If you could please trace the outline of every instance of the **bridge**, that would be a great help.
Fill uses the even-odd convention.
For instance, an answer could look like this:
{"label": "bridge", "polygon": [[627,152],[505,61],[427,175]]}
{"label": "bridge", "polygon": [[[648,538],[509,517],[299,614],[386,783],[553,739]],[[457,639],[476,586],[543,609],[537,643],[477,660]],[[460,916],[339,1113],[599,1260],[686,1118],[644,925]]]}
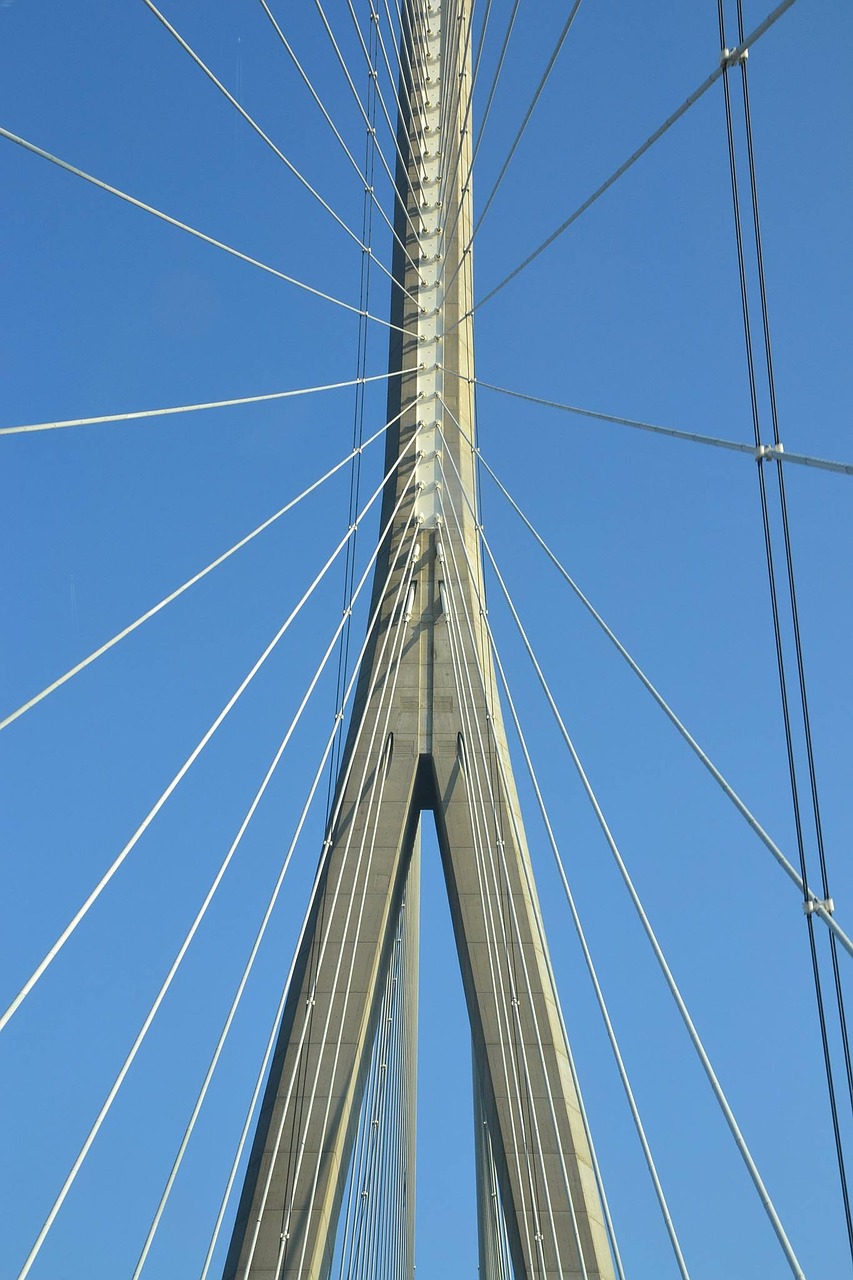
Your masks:
{"label": "bridge", "polygon": [[[238,194],[255,146],[283,172],[286,234],[257,249],[200,208],[190,211],[40,133],[1,129],[22,180],[81,190],[93,258],[110,242],[100,210],[145,224],[140,276],[162,262],[145,295],[166,363],[159,405],[105,400],[98,367],[121,366],[129,280],[115,297],[117,257],[84,287],[105,336],[84,370],[93,412],[62,418],[26,377],[27,407],[0,428],[15,473],[36,608],[20,635],[0,740],[9,757],[11,833],[30,819],[13,867],[22,892],[9,895],[10,982],[0,1021],[16,1150],[9,1274],[214,1274],[251,1279],[470,1272],[496,1277],[736,1274],[841,1275],[853,1249],[845,1154],[853,1093],[843,988],[850,957],[838,839],[847,805],[842,738],[824,689],[849,679],[842,659],[808,661],[811,590],[798,567],[804,492],[843,546],[847,462],[787,415],[773,342],[772,256],[750,87],[799,9],[789,0],[745,23],[741,7],[720,5],[699,72],[578,199],[555,199],[565,175],[557,91],[584,36],[587,7],[574,3],[535,40],[520,6],[370,2],[290,20],[261,0],[251,40],[237,35],[228,76],[205,24],[140,0],[138,33],[154,53],[121,66],[170,68],[152,103],[203,90],[232,131],[211,150]],[[548,264],[711,103],[727,212],[725,295],[741,348],[729,426],[714,406],[673,423],[570,403],[579,327],[570,257],[556,276]],[[252,368],[249,315],[292,380],[274,390],[221,391],[223,368]],[[626,564],[615,607],[601,604],[576,577],[582,511],[594,530],[593,562]],[[69,636],[49,652],[39,567],[66,557]],[[508,314],[504,353],[523,341],[538,385],[521,385],[480,354],[501,303]],[[476,177],[514,65],[535,68],[482,187]],[[665,615],[658,638],[676,673],[628,639],[619,600]],[[481,245],[517,246],[503,200],[529,211],[533,237],[480,288]],[[256,48],[289,79],[284,126],[254,86]],[[552,125],[535,158],[547,201],[513,180],[540,118]],[[95,615],[78,542],[96,531],[105,586]],[[186,394],[170,356],[194,346],[210,392]],[[245,275],[288,298],[283,317],[236,294]],[[202,134],[165,111],[165,130],[203,153]],[[636,700],[654,720],[603,731]],[[594,695],[585,656],[593,642],[606,651]],[[663,583],[635,579],[655,544]],[[822,711],[839,760],[826,765],[816,707]],[[668,357],[649,380],[658,391],[679,377]],[[68,318],[54,358],[72,364],[73,332]],[[726,565],[697,570],[692,539]],[[178,547],[180,569],[163,585],[161,562]],[[456,1193],[447,1171],[459,1159],[468,1171]],[[665,578],[693,589],[692,614]],[[604,486],[587,510],[584,475]],[[63,511],[81,511],[65,547]],[[461,1239],[446,1226],[457,1197]],[[196,599],[202,630],[185,628]]]}

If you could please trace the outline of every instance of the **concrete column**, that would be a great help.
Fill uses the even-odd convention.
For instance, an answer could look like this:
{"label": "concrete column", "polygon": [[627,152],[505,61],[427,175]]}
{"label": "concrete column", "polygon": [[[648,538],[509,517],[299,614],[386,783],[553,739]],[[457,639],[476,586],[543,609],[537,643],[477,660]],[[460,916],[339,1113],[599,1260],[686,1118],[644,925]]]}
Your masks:
{"label": "concrete column", "polygon": [[[480,614],[482,563],[478,532],[465,500],[475,504],[472,289],[471,255],[460,261],[472,227],[469,173],[472,116],[464,114],[472,75],[466,0],[404,0],[404,27],[415,82],[405,86],[398,138],[407,163],[398,167],[397,229],[415,265],[396,247],[392,321],[407,332],[392,331],[390,356],[389,419],[406,409],[386,441],[389,468],[416,432],[419,440],[383,494],[384,524],[414,471],[418,486],[405,501],[377,562],[373,596],[382,613],[360,677],[338,785],[340,815],[328,837],[328,859],[287,1002],[225,1269],[225,1280],[326,1280],[331,1264],[338,1215],[388,960],[423,809],[435,817],[471,1026],[479,1116],[487,1124],[517,1280],[580,1277],[579,1236],[589,1280],[612,1280],[614,1270],[557,1008],[486,633]],[[421,528],[405,609],[394,605],[406,563],[404,529],[413,514]],[[480,1241],[488,1235],[487,1181],[480,1170]],[[413,1251],[408,1252],[405,1276],[381,1280],[413,1280]],[[412,1240],[414,1201],[410,1197],[406,1230]],[[446,613],[451,593],[456,599],[455,618]],[[448,512],[453,502],[462,530]],[[418,898],[413,875],[408,896]]]}

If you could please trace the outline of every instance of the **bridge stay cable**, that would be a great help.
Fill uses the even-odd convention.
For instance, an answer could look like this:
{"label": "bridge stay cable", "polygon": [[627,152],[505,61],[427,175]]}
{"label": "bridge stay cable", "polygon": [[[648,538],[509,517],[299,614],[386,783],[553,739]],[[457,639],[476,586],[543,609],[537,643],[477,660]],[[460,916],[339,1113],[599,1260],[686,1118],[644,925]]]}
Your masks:
{"label": "bridge stay cable", "polygon": [[[478,595],[480,614],[488,636],[491,656],[500,680],[532,784],[590,978],[650,1176],[682,1280],[690,1278],[632,1087],[579,915],[530,753],[500,655],[483,597]],[[456,529],[461,531],[461,522],[446,479],[444,487]],[[625,1278],[611,1222],[611,1243],[618,1272]],[[454,556],[454,567],[458,587],[461,592],[461,576]],[[463,544],[469,572],[474,573],[467,550]],[[603,1195],[603,1185],[598,1172],[599,1190]],[[605,1212],[609,1213],[605,1197]]]}
{"label": "bridge stay cable", "polygon": [[[213,247],[317,298],[331,303],[353,314],[361,314],[359,308],[300,280],[198,229],[96,177],[0,125],[0,136],[19,146],[26,151],[50,162],[66,172],[80,178],[94,186]],[[415,336],[415,331],[407,330],[393,322],[369,313],[367,318],[389,329]]]}
{"label": "bridge stay cable", "polygon": [[[545,251],[580,217],[602,196],[676,123],[708,92],[723,74],[723,66],[719,65],[656,130],[588,197],[547,237],[493,288],[473,304],[467,315],[472,314],[501,291]],[[735,59],[751,48],[783,15],[794,4],[796,0],[782,0],[762,22],[731,51],[731,57]],[[466,317],[462,316],[455,324],[461,324]]]}
{"label": "bridge stay cable", "polygon": [[349,463],[360,450],[366,448],[386,433],[400,415],[396,415],[358,448],[353,450],[322,476],[191,577],[40,691],[0,720],[0,732],[57,690],[149,620],[270,527]]}
{"label": "bridge stay cable", "polygon": [[[209,1087],[277,901],[296,846],[295,841],[289,848],[283,861],[209,1065],[132,1276],[131,1280],[139,1280]],[[337,644],[346,623],[364,587],[390,528],[408,494],[406,485],[391,516],[380,534],[375,547],[354,589],[294,716],[250,805],[214,884],[214,888],[218,885],[242,838],[277,768],[313,692]],[[335,738],[339,737],[345,700],[341,699],[340,712],[333,717],[333,729],[324,760]],[[372,632],[379,612],[375,610],[368,626],[368,635]],[[212,895],[212,890],[204,904],[205,911]],[[192,932],[200,922],[201,912]]]}
{"label": "bridge stay cable", "polygon": [[[363,240],[334,209],[277,145],[221,81],[151,0],[141,0],[144,4],[240,115],[255,133],[286,167],[305,189],[333,219],[338,226],[353,240],[363,253],[372,254],[372,250]],[[375,263],[393,283],[394,275],[378,257]],[[405,294],[415,303],[414,298],[404,289]]]}
{"label": "bridge stay cable", "polygon": [[[505,32],[494,75],[491,83],[462,186],[463,193],[469,189],[475,163],[485,132],[505,62],[511,38],[514,30],[520,4],[520,0],[514,0]],[[447,166],[441,190],[443,199],[448,188],[455,182],[460,169],[464,152],[464,134],[460,133],[456,147]],[[451,228],[442,227],[441,244],[447,245],[457,224],[459,213],[458,209]],[[465,115],[466,120],[473,101],[474,77],[469,92]],[[459,324],[465,318],[460,316]]]}
{"label": "bridge stay cable", "polygon": [[[474,385],[526,402],[595,420],[642,430],[647,432],[690,442],[703,444],[745,454],[756,459],[756,448],[754,444],[664,426],[644,421],[576,406],[497,385],[478,377],[473,379]],[[775,460],[780,464],[794,464],[853,476],[853,463],[841,462],[788,451],[777,442],[772,445],[759,445],[761,459]],[[460,376],[448,370],[451,376]]]}
{"label": "bridge stay cable", "polygon": [[[607,637],[735,807],[801,893],[805,891],[801,876],[677,715],[660,692],[613,631],[512,496],[484,456],[478,446],[474,446],[477,457],[499,490],[587,611]],[[820,918],[847,953],[853,958],[853,942],[816,895],[808,890],[813,913]]]}
{"label": "bridge stay cable", "polygon": [[[821,891],[824,902],[831,899],[817,782],[810,714],[809,710],[794,572],[785,480],[782,470],[778,467],[777,475],[791,614],[800,695],[803,729],[810,785],[815,832],[821,877]],[[756,266],[758,280],[768,389],[774,440],[778,457],[780,433],[763,253],[749,91],[748,65],[746,60],[740,61],[744,122],[752,208]],[[850,1102],[853,1107],[853,1068],[836,941],[833,935],[830,939],[830,955]],[[737,0],[737,16],[739,39],[743,38],[744,29],[742,0]]]}
{"label": "bridge stay cable", "polygon": [[[229,1174],[201,1273],[201,1280],[206,1280],[218,1242],[257,1104],[273,1052],[282,1015],[285,1007],[302,941],[307,930],[327,862],[331,842],[326,835],[297,944],[275,1016]],[[373,611],[343,699],[334,719],[333,726],[301,812],[286,858],[290,857],[299,839],[334,742],[342,730],[345,707],[350,698],[380,615],[380,605]],[[416,534],[410,540],[398,590],[395,597],[396,610],[411,580],[411,560],[417,540]],[[326,824],[327,833],[331,831],[343,801],[339,799],[337,808]],[[389,569],[388,584],[400,565],[398,554]],[[384,657],[391,632],[386,630],[380,651]],[[361,737],[363,723],[357,731],[357,739]],[[378,683],[378,677],[374,677],[372,688]]]}
{"label": "bridge stay cable", "polygon": [[[304,1011],[297,1049],[297,1060],[291,1075],[273,1145],[273,1155],[263,1187],[261,1199],[261,1209],[251,1233],[245,1266],[240,1280],[248,1275],[257,1246],[262,1216],[269,1195],[276,1159],[284,1137],[284,1131],[296,1083],[296,1074],[309,1031],[311,1020],[311,1009],[309,1005]],[[414,571],[417,536],[412,541],[406,564],[395,598],[393,617],[394,625],[386,628],[380,652],[382,661],[388,651],[390,679],[385,681],[380,692],[384,702],[386,686],[393,691],[400,668],[403,653],[405,634],[402,624],[403,614],[399,602],[406,599]],[[355,764],[355,751],[349,755],[345,778],[340,786],[336,806],[327,828],[312,899],[316,893],[332,847],[332,834],[339,817],[345,794],[345,783]],[[373,722],[361,784],[363,789],[371,751],[377,738],[379,722],[378,716]],[[391,700],[389,696],[382,739],[387,738],[387,722],[390,712]],[[303,928],[291,968],[292,974],[305,933]],[[280,1270],[283,1250],[279,1250],[275,1271]],[[287,1224],[286,1219],[282,1224],[282,1243],[284,1243]],[[378,674],[373,681],[375,688],[380,685]],[[323,946],[328,942],[328,931],[323,936]],[[389,653],[388,639],[393,639]]]}
{"label": "bridge stay cable", "polygon": [[[833,1057],[829,1041],[822,975],[810,905],[807,856],[785,650],[765,468],[760,448],[761,432],[757,374],[753,338],[729,73],[729,69],[744,61],[727,51],[724,2],[717,0],[728,155],[730,172],[733,216],[750,405],[756,446],[757,472],[776,661],[791,798],[803,891],[810,957],[831,1120],[849,1249],[853,1259],[853,1218],[837,1098]],[[777,467],[778,494],[783,534],[791,623],[793,633],[814,821],[822,878],[826,884],[826,868],[812,746],[783,470]],[[761,267],[761,304],[767,378],[770,390],[774,444],[780,444],[760,235],[758,228],[754,158],[751,145],[749,166],[756,253]],[[836,1001],[846,1067],[849,1098],[853,1105],[853,1077],[840,976],[836,959],[833,955]]]}
{"label": "bridge stay cable", "polygon": [[[480,209],[470,235],[466,241],[458,264],[446,287],[450,289],[471,248],[474,238],[478,232],[494,200],[524,135],[541,96],[556,64],[563,46],[580,8],[581,0],[574,0],[568,16],[559,34],[553,50],[539,81],[497,177]],[[458,222],[458,211],[450,235]]]}
{"label": "bridge stay cable", "polygon": [[[339,542],[300,599],[227,702],[106,871],[7,1008],[0,1017],[1,1032],[53,962],[129,855],[178,785],[197,759],[278,644],[346,546],[354,531],[352,526]],[[357,524],[365,517],[383,491],[385,484],[384,478],[359,514]],[[386,474],[394,475],[412,444],[411,440]]]}
{"label": "bridge stay cable", "polygon": [[[374,129],[355,85],[346,60],[341,50],[320,0],[315,0],[315,5],[320,15],[323,25],[366,126]],[[422,244],[419,232],[408,210],[407,198],[399,188],[396,178],[390,167],[381,147],[377,145],[377,152],[392,186],[398,206],[402,212],[414,241],[422,252]],[[408,192],[416,202],[407,167],[403,163],[402,170],[405,175]],[[398,144],[394,133],[396,148]]]}
{"label": "bridge stay cable", "polygon": [[384,381],[400,375],[394,371],[308,387],[291,389],[276,392],[175,406],[28,424],[0,427],[0,435],[24,434],[91,425],[108,425],[165,416],[177,415],[210,409],[237,407],[258,403],[271,402],[318,393],[348,388],[356,385]]}
{"label": "bridge stay cable", "polygon": [[[501,830],[498,808],[491,778],[486,773],[485,786],[488,797],[487,808],[480,771],[479,756],[486,753],[478,717],[471,714],[474,697],[470,668],[461,660],[464,649],[459,623],[459,600],[466,618],[471,644],[475,643],[473,625],[463,591],[456,592],[448,573],[447,579],[449,606],[446,616],[466,735],[473,743],[475,734],[481,753],[473,753],[474,776],[480,807],[486,821],[491,813],[490,829],[494,832],[493,842],[486,837],[485,846],[489,852],[488,868],[494,888],[504,894],[509,907],[510,931],[504,921],[503,949],[505,957],[511,952],[511,962],[520,957],[523,982],[529,997],[533,992],[513,896],[509,890],[510,878],[505,855],[505,844]],[[517,974],[516,965],[512,963],[514,985],[510,988],[514,1041],[521,1049],[521,1058],[524,1071],[524,1097],[529,1099],[533,1086],[532,1074],[527,1058],[516,991]],[[563,1150],[558,1146],[558,1158],[570,1212],[572,1235],[583,1279],[588,1280],[588,1272],[579,1230],[573,1195]],[[539,1071],[544,1079],[552,1123],[557,1126],[555,1106],[535,1005],[531,1002]],[[560,1251],[547,1178],[543,1177],[547,1210],[553,1238],[554,1251],[560,1268]],[[539,1158],[544,1170],[544,1151],[535,1116],[532,1112],[531,1120]],[[449,541],[450,556],[459,584],[461,580],[453,542]],[[512,814],[511,795],[503,785],[508,811]],[[497,850],[501,865],[495,863],[493,848]],[[539,1257],[544,1270],[544,1257]]]}
{"label": "bridge stay cable", "polygon": [[650,921],[560,712],[481,525],[479,529],[480,539],[517,629],[578,775],[669,989],[725,1119],[793,1275],[799,1280],[806,1280],[802,1269],[710,1060]]}
{"label": "bridge stay cable", "polygon": [[340,146],[360,180],[365,186],[365,192],[372,204],[378,211],[398,246],[404,254],[409,265],[421,279],[420,272],[405,243],[394,226],[383,205],[378,199],[372,184],[367,185],[360,167],[308,75],[266,0],[259,0],[262,7],[282,45],[333,133]]}
{"label": "bridge stay cable", "polygon": [[[336,644],[347,617],[344,613],[290,723],[221,863],[157,993],[125,1059],[53,1204],[17,1279],[25,1280],[35,1262],[96,1138],[108,1116],[130,1069],[145,1041],[158,1012],[200,927],[298,725]],[[146,1259],[164,1207],[166,1195],[160,1202],[152,1226],[133,1274],[133,1280],[138,1280]],[[357,592],[353,597],[350,608],[367,579],[370,569],[382,546],[380,538],[369,566],[361,578]],[[262,925],[264,932],[275,903],[275,897],[270,903]],[[290,860],[284,864],[275,892],[276,898]],[[227,1028],[237,1008],[232,1004]],[[167,1184],[167,1194],[171,1189],[173,1176]],[[257,951],[255,947],[250,958],[253,963]],[[224,1041],[224,1035],[217,1047],[220,1052]],[[191,1123],[198,1116],[195,1110]]]}

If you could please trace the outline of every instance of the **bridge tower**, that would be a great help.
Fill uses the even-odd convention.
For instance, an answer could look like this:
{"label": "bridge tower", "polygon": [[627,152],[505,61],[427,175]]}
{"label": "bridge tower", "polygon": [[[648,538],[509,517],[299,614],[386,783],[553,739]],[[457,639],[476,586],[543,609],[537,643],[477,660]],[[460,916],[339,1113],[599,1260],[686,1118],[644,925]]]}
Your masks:
{"label": "bridge tower", "polygon": [[[389,529],[376,565],[369,636],[310,910],[299,948],[224,1272],[226,1280],[324,1280],[328,1276],[364,1088],[392,960],[405,937],[404,1063],[415,1073],[418,827],[426,810],[435,821],[472,1033],[481,1278],[496,1280],[510,1267],[517,1280],[611,1280],[614,1274],[598,1183],[556,993],[505,736],[486,623],[477,515],[471,260],[471,14],[464,0],[403,0],[398,185],[388,417],[387,470],[381,526]],[[414,1249],[414,1080],[407,1081],[405,1133],[391,1175],[403,1242],[392,1275],[377,1267],[378,1280],[412,1280]]]}

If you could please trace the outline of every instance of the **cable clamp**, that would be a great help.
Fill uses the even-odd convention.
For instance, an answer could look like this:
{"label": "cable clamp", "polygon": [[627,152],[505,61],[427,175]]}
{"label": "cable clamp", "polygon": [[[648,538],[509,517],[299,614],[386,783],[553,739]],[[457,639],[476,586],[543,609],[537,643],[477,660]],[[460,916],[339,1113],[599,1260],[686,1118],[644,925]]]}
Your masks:
{"label": "cable clamp", "polygon": [[723,69],[727,69],[741,64],[748,60],[749,53],[748,48],[742,48],[738,47],[731,49],[724,47],[721,52],[720,64]]}
{"label": "cable clamp", "polygon": [[758,463],[768,460],[779,460],[784,454],[784,445],[780,443],[773,445],[759,445],[754,454],[755,459]]}
{"label": "cable clamp", "polygon": [[802,905],[803,909],[803,913],[807,916],[811,916],[818,908],[822,908],[827,914],[832,915],[834,912],[834,900],[830,897],[823,900],[813,898],[805,900]]}

